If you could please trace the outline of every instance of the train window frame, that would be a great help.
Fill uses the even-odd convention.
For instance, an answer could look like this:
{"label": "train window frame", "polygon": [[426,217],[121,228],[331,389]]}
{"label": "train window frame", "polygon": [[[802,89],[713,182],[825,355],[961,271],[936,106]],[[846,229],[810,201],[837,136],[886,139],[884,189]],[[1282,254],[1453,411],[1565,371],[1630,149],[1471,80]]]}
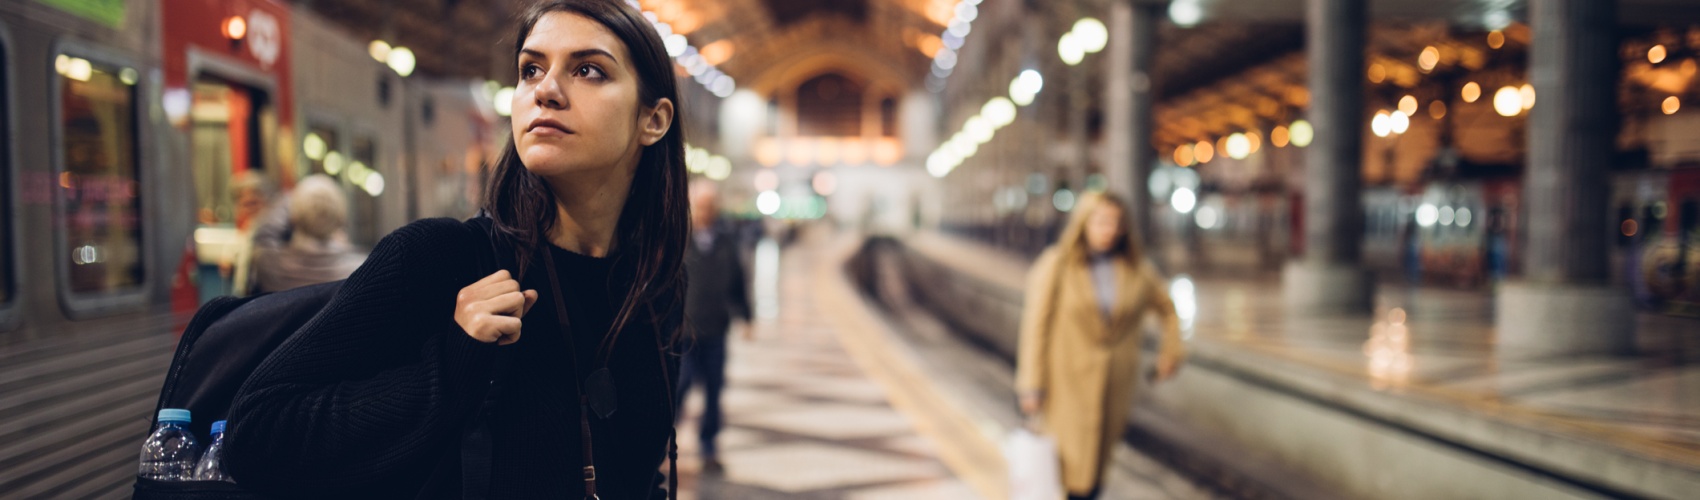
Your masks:
{"label": "train window frame", "polygon": [[[155,218],[158,200],[154,200],[158,180],[155,142],[157,138],[146,105],[146,98],[158,91],[146,78],[139,78],[134,86],[135,155],[139,223],[142,227],[138,243],[141,253],[142,277],[136,285],[115,291],[84,293],[74,292],[70,285],[70,268],[66,259],[53,258],[57,293],[67,316],[74,320],[126,313],[146,308],[159,278],[157,259],[159,227],[147,228]],[[60,38],[50,48],[49,64],[60,55],[74,56],[107,66],[147,69],[140,58],[105,46],[70,38]],[[49,67],[47,71],[50,117],[49,137],[52,174],[56,178],[66,171],[63,95],[61,87],[63,76]],[[59,223],[52,224],[54,255],[65,255],[70,251],[66,233]],[[68,206],[63,190],[54,189],[52,211],[56,220],[64,220]]]}
{"label": "train window frame", "polygon": [[5,216],[0,218],[0,245],[7,249],[0,259],[0,265],[5,267],[4,278],[0,280],[0,287],[6,292],[4,300],[0,300],[0,331],[9,331],[16,328],[19,305],[23,302],[18,295],[21,290],[18,273],[22,271],[22,249],[18,248],[20,223],[18,219],[24,212],[19,190],[17,145],[15,135],[16,121],[14,83],[17,74],[14,54],[12,50],[14,43],[9,26],[0,21],[0,205],[6,208]]}

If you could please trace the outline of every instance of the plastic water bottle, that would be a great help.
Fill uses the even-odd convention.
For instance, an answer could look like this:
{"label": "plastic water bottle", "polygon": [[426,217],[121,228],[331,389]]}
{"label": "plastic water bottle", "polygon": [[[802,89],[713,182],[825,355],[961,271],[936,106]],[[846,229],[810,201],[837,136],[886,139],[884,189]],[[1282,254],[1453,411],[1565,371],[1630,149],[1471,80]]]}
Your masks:
{"label": "plastic water bottle", "polygon": [[199,444],[188,426],[191,421],[190,411],[185,409],[161,409],[154,430],[144,443],[140,455],[139,477],[162,481],[186,481],[192,478],[199,452]]}
{"label": "plastic water bottle", "polygon": [[223,434],[227,421],[221,420],[213,423],[211,429],[211,436],[212,442],[200,460],[194,471],[194,481],[215,481],[234,482],[222,469]]}

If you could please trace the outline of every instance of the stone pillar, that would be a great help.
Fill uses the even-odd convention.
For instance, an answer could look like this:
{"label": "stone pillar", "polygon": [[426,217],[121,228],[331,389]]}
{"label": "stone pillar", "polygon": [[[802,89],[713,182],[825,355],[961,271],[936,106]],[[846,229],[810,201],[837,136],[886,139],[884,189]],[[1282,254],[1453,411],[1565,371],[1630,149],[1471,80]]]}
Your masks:
{"label": "stone pillar", "polygon": [[1524,189],[1528,240],[1523,279],[1501,287],[1496,305],[1498,354],[1502,359],[1585,353],[1623,354],[1634,350],[1635,313],[1628,294],[1609,284],[1608,251],[1613,229],[1608,219],[1608,170],[1614,151],[1618,64],[1614,0],[1532,0],[1528,8],[1534,38],[1531,45],[1529,76],[1538,98],[1528,120],[1528,160]]}
{"label": "stone pillar", "polygon": [[1141,233],[1142,241],[1149,250],[1156,247],[1152,200],[1147,184],[1156,157],[1150,140],[1153,130],[1152,117],[1153,109],[1151,72],[1154,62],[1157,22],[1163,14],[1166,3],[1135,0],[1117,0],[1112,3],[1107,25],[1110,36],[1106,50],[1105,116],[1106,138],[1102,165],[1109,190],[1124,197],[1133,208],[1132,216]]}
{"label": "stone pillar", "polygon": [[1067,102],[1069,145],[1069,171],[1065,177],[1071,190],[1078,194],[1084,191],[1084,185],[1090,169],[1090,139],[1088,135],[1088,119],[1091,103],[1085,69],[1083,65],[1076,65],[1065,68],[1068,81]]}
{"label": "stone pillar", "polygon": [[1373,277],[1360,266],[1364,220],[1361,191],[1364,49],[1366,40],[1367,0],[1307,0],[1306,44],[1311,102],[1308,117],[1315,129],[1315,138],[1305,153],[1304,214],[1305,256],[1284,268],[1283,292],[1289,307],[1299,313],[1368,313],[1373,305]]}

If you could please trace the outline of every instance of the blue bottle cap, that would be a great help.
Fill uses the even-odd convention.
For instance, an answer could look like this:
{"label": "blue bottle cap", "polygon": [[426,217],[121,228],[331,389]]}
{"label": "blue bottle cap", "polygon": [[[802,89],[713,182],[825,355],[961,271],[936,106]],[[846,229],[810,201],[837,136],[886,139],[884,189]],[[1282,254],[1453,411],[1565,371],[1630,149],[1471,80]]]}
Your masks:
{"label": "blue bottle cap", "polygon": [[224,432],[226,425],[226,420],[220,420],[214,422],[211,427],[211,433],[216,434]]}
{"label": "blue bottle cap", "polygon": [[158,412],[158,422],[175,422],[188,423],[192,421],[190,411],[186,409],[163,409]]}

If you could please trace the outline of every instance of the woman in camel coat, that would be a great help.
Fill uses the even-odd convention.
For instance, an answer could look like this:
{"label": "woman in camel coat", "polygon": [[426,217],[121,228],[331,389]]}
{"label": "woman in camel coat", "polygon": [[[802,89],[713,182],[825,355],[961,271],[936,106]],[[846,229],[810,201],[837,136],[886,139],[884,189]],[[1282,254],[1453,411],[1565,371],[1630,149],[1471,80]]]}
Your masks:
{"label": "woman in camel coat", "polygon": [[1038,418],[1044,433],[1056,440],[1064,485],[1071,498],[1095,498],[1099,492],[1105,467],[1125,424],[1139,373],[1142,321],[1148,314],[1158,317],[1162,335],[1156,370],[1157,381],[1169,378],[1176,372],[1183,356],[1178,320],[1162,276],[1145,260],[1139,242],[1133,235],[1126,205],[1111,194],[1089,194],[1081,200],[1057,244],[1043,252],[1029,274],[1024,312],[1021,325],[1016,386],[1024,413]]}

